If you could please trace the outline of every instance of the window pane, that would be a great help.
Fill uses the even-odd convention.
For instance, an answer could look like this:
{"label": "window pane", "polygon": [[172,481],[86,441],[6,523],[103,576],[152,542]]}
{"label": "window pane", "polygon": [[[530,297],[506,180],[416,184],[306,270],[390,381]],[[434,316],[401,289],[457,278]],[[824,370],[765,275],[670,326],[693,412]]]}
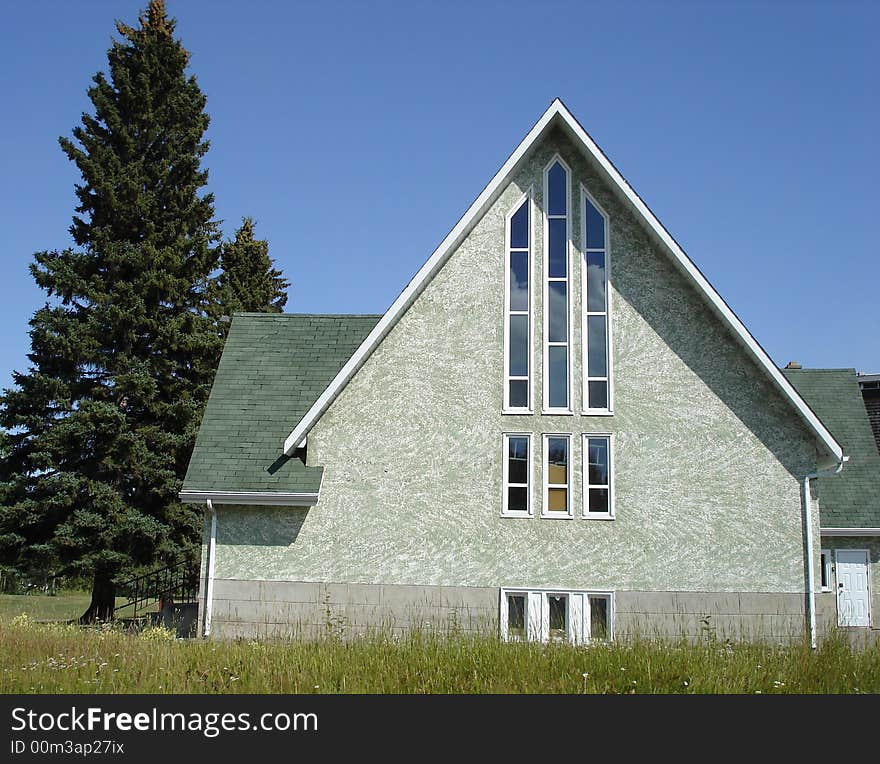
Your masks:
{"label": "window pane", "polygon": [[510,252],[510,311],[527,311],[529,307],[529,285],[528,281],[529,275],[528,270],[529,256],[528,252]]}
{"label": "window pane", "polygon": [[820,556],[820,576],[821,588],[828,588],[827,565],[827,560],[826,556],[823,552]]}
{"label": "window pane", "polygon": [[589,504],[588,511],[598,513],[609,513],[609,502],[608,489],[604,488],[591,488],[589,491]]}
{"label": "window pane", "polygon": [[[568,461],[568,438],[558,437],[550,437],[548,440],[548,465],[556,465],[567,469]],[[568,482],[563,476],[563,480],[551,480],[550,483],[563,483]]]}
{"label": "window pane", "polygon": [[509,372],[510,376],[528,376],[528,315],[510,315],[510,327]]}
{"label": "window pane", "polygon": [[567,489],[563,488],[550,488],[548,491],[548,506],[547,511],[552,512],[568,512],[567,499]]}
{"label": "window pane", "polygon": [[596,311],[601,312],[606,311],[605,290],[605,256],[603,252],[587,252],[587,309],[592,312]]}
{"label": "window pane", "polygon": [[563,167],[557,162],[552,166],[548,172],[548,187],[547,214],[552,215],[567,215],[567,190],[566,173]]}
{"label": "window pane", "polygon": [[552,281],[548,283],[548,342],[567,342],[568,320],[567,287],[567,282]]}
{"label": "window pane", "polygon": [[525,595],[508,595],[508,637],[516,637],[521,639],[525,638]]}
{"label": "window pane", "polygon": [[528,489],[524,487],[508,487],[508,504],[507,509],[512,512],[517,511],[525,512],[528,508]]}
{"label": "window pane", "polygon": [[551,640],[565,640],[567,637],[567,612],[568,598],[564,595],[547,595],[548,606],[549,610],[549,636]]}
{"label": "window pane", "polygon": [[589,482],[592,485],[608,485],[608,440],[605,438],[588,438]]}
{"label": "window pane", "polygon": [[528,236],[529,224],[529,202],[527,198],[511,219],[510,230],[511,239],[510,244],[511,248],[529,248]]}
{"label": "window pane", "polygon": [[586,201],[587,212],[586,216],[587,236],[586,248],[599,248],[601,249],[605,247],[605,229],[604,218],[589,200]]}
{"label": "window pane", "polygon": [[588,326],[588,376],[595,377],[607,377],[606,350],[606,321],[605,316],[588,316],[587,320]]}
{"label": "window pane", "polygon": [[549,358],[548,401],[550,408],[568,408],[568,375],[567,348],[555,346],[548,349]]}
{"label": "window pane", "polygon": [[590,638],[596,640],[607,640],[608,636],[608,599],[605,597],[589,597],[590,604],[591,630]]}
{"label": "window pane", "polygon": [[550,278],[567,278],[567,227],[565,219],[551,219],[547,222],[549,227],[548,236],[548,247],[549,251],[548,274]]}
{"label": "window pane", "polygon": [[512,408],[528,408],[528,381],[524,380],[511,380],[509,383],[509,406]]}
{"label": "window pane", "polygon": [[508,439],[508,482],[512,484],[520,483],[523,484],[528,482],[528,438],[512,437]]}
{"label": "window pane", "polygon": [[592,381],[588,383],[588,407],[595,409],[604,409],[608,408],[607,383],[603,381]]}

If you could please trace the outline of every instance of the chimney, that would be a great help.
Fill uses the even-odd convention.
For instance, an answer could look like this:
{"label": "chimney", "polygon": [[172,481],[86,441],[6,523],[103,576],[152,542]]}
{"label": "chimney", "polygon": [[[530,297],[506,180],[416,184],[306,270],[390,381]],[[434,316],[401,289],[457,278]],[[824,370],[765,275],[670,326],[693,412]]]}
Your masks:
{"label": "chimney", "polygon": [[795,361],[790,361],[785,367],[785,369],[802,369],[802,365],[799,363]]}

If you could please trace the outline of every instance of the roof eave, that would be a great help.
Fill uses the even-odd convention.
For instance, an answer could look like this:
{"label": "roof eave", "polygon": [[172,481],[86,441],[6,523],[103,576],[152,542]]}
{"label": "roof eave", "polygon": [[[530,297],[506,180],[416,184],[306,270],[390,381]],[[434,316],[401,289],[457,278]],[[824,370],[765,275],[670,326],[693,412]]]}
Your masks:
{"label": "roof eave", "polygon": [[295,507],[314,506],[318,501],[320,493],[295,492],[233,491],[190,490],[184,489],[178,495],[182,503],[203,504],[209,500],[214,504],[256,505],[263,506],[291,506]]}

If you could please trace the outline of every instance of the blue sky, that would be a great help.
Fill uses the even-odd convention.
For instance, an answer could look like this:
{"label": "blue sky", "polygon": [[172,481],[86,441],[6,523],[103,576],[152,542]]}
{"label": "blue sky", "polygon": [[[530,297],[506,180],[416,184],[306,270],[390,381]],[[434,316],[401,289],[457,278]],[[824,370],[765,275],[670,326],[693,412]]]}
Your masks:
{"label": "blue sky", "polygon": [[[775,360],[880,373],[880,216],[876,31],[880,16],[877,3],[517,2],[298,3],[168,0],[212,118],[207,166],[223,230],[231,235],[243,215],[252,215],[273,256],[294,284],[287,310],[298,312],[384,312],[555,96],[561,97]],[[3,86],[0,289],[0,388],[11,384],[11,371],[27,367],[27,321],[45,299],[27,272],[34,251],[67,247],[77,173],[56,144],[91,106],[85,94],[93,73],[105,67],[115,17],[132,24],[146,0],[28,1],[6,6],[0,38],[0,76]]]}

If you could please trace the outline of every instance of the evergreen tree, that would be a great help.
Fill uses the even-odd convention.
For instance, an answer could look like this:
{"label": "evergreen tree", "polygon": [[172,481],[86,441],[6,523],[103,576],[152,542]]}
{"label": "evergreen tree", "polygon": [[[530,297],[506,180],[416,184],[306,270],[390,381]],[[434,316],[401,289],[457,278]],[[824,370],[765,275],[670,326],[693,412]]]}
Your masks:
{"label": "evergreen tree", "polygon": [[221,253],[221,273],[218,278],[219,308],[221,314],[231,317],[234,312],[260,312],[281,313],[287,301],[287,290],[290,285],[268,254],[268,241],[254,238],[254,221],[250,218],[244,218],[232,241],[224,242]]}
{"label": "evergreen tree", "polygon": [[194,77],[186,73],[189,55],[174,36],[175,21],[167,16],[163,0],[151,0],[136,29],[117,22],[120,38],[108,51],[109,77],[98,72],[88,93],[94,109],[73,131],[73,140],[60,138],[61,148],[82,174],[76,192],[79,201],[70,231],[77,249],[37,252],[30,270],[49,300],[30,320],[30,371],[14,375],[15,386],[0,397],[0,424],[9,429],[9,452],[2,465],[4,505],[0,514],[0,559],[23,569],[60,565],[61,572],[92,577],[92,602],[82,619],[112,618],[116,581],[145,567],[194,553],[200,531],[200,512],[176,500],[214,373],[222,339],[208,313],[218,259],[218,231],[211,194],[201,192],[208,178],[200,163],[207,150],[205,98]]}

